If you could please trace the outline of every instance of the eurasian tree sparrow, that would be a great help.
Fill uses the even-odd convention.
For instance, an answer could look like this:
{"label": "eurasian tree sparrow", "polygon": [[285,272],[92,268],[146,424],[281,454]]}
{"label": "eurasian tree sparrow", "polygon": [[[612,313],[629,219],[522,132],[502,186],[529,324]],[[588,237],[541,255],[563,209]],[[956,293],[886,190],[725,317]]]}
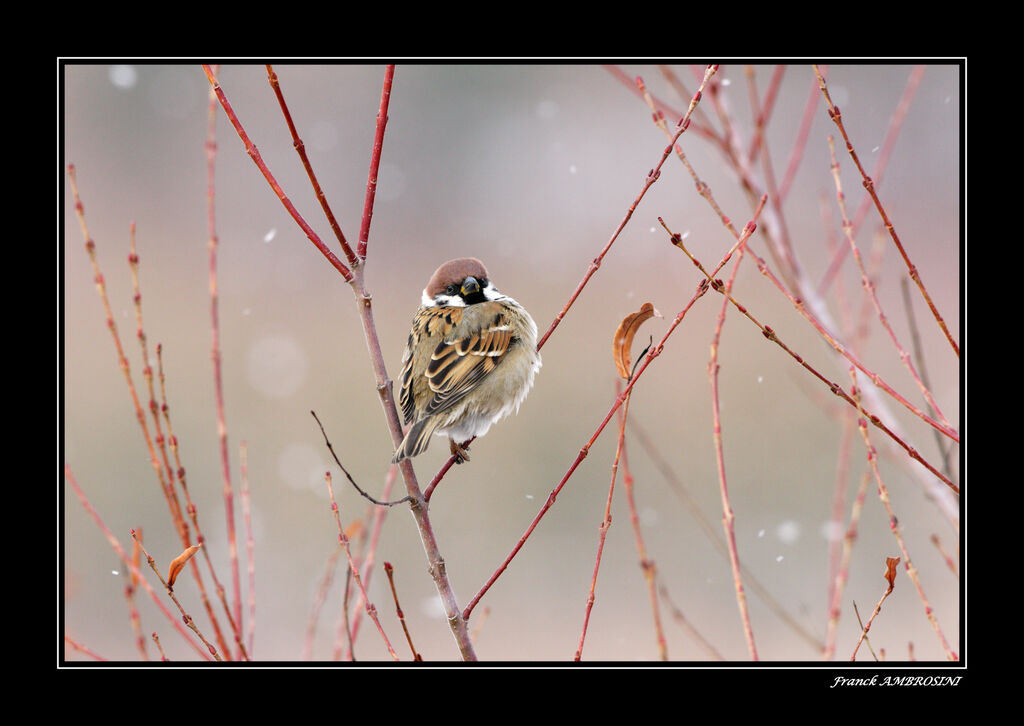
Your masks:
{"label": "eurasian tree sparrow", "polygon": [[422,294],[422,303],[414,318],[402,360],[400,403],[406,424],[412,424],[394,456],[393,464],[424,452],[432,434],[449,436],[452,453],[466,461],[469,457],[464,445],[475,437],[483,436],[493,424],[519,408],[533,383],[542,361],[537,348],[537,328],[532,318],[517,301],[497,291],[482,263],[474,258],[458,258],[445,263],[436,270]]}

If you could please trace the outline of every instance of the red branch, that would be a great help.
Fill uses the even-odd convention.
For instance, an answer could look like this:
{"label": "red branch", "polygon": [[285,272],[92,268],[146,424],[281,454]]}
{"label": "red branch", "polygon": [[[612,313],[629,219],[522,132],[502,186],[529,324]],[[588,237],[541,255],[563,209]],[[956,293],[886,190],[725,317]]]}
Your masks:
{"label": "red branch", "polygon": [[357,249],[357,253],[360,260],[365,260],[370,225],[372,217],[383,138],[388,118],[388,109],[394,74],[394,65],[387,65],[382,90],[380,105],[376,121],[376,128],[368,178],[361,227]]}
{"label": "red branch", "polygon": [[[581,450],[561,480],[551,492],[543,506],[513,549],[472,600],[463,613],[463,618],[468,620],[473,609],[485,593],[501,575],[532,533],[540,521],[553,504],[558,494],[579,465],[589,452],[590,448],[631,391],[633,387],[656,357],[661,354],[668,339],[697,300],[707,292],[709,285],[706,279],[702,279],[695,293],[685,307],[681,310],[660,342],[649,351],[624,390],[616,399],[608,412],[591,437]],[[723,258],[711,274],[712,276],[726,264],[734,252],[753,232],[756,227],[756,222],[764,203],[763,199],[752,220],[746,226],[740,238]]]}

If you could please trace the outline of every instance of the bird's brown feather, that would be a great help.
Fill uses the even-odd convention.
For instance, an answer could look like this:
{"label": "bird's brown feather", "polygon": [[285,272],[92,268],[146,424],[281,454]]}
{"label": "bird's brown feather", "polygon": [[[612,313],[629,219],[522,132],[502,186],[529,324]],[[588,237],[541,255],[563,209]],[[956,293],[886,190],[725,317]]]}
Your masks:
{"label": "bird's brown feather", "polygon": [[[437,326],[441,326],[441,341],[436,347],[422,371],[414,370],[414,357],[411,348],[407,348],[402,370],[400,400],[406,423],[412,423],[418,407],[420,419],[442,412],[462,399],[496,368],[514,343],[514,338],[507,318],[500,305],[493,303],[481,303],[473,307],[473,320],[468,327],[456,332],[463,320],[466,308],[440,308],[423,310],[416,318],[414,328],[422,331],[424,337]],[[417,399],[422,399],[422,406],[416,407]]]}

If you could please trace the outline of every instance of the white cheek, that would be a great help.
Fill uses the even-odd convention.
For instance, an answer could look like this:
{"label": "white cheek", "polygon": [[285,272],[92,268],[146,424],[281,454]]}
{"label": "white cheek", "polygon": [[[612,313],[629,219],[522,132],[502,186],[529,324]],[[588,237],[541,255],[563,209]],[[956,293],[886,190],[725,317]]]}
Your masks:
{"label": "white cheek", "polygon": [[498,301],[507,299],[505,295],[501,294],[493,285],[489,280],[488,284],[483,288],[482,292],[485,298],[490,301]]}
{"label": "white cheek", "polygon": [[434,298],[430,298],[424,289],[422,296],[422,305],[425,307],[466,307],[465,301],[458,295],[451,296],[444,294],[437,294]]}

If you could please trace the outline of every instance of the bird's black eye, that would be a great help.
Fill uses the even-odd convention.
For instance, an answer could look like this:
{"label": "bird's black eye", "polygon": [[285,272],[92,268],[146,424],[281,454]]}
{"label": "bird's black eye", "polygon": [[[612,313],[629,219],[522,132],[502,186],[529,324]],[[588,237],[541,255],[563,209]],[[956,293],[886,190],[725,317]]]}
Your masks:
{"label": "bird's black eye", "polygon": [[479,278],[478,282],[479,282],[481,289],[484,288],[488,285],[488,281],[489,282],[487,278]]}
{"label": "bird's black eye", "polygon": [[453,295],[457,294],[458,290],[458,286],[454,284],[448,284],[445,289],[447,295]]}

